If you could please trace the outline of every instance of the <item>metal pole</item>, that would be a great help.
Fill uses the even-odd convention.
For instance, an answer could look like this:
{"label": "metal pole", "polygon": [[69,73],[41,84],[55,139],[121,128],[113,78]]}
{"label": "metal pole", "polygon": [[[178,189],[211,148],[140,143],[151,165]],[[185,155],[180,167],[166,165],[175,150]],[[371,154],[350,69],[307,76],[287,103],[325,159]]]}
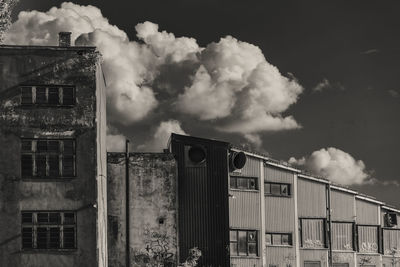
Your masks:
{"label": "metal pole", "polygon": [[329,248],[328,253],[328,258],[329,266],[332,267],[333,262],[332,261],[332,229],[331,210],[331,186],[329,183],[327,186],[327,199],[328,225],[329,230],[328,233],[328,244]]}
{"label": "metal pole", "polygon": [[129,201],[130,203],[129,198],[130,197],[129,192],[130,187],[129,184],[129,141],[127,138],[126,142],[125,161],[126,173],[125,180],[126,206],[126,267],[130,266],[130,217],[129,206],[130,208]]}

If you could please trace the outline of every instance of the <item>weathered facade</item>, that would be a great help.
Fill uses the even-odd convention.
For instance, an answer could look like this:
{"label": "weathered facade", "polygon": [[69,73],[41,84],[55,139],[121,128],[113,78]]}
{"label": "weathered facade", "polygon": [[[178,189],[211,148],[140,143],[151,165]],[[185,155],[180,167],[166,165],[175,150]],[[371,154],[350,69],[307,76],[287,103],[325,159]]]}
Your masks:
{"label": "weathered facade", "polygon": [[62,46],[0,46],[0,144],[2,148],[0,152],[0,266],[107,266],[106,183],[105,118],[105,88],[100,66],[97,62],[97,55],[94,47],[70,47],[66,45]]}

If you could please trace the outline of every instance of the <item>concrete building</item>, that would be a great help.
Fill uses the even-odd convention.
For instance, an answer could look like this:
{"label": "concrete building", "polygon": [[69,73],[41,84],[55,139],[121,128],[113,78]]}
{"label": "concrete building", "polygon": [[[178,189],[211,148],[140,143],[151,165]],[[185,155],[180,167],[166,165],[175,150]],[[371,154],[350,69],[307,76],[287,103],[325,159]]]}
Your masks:
{"label": "concrete building", "polygon": [[89,266],[107,266],[106,181],[106,161],[105,138],[106,121],[104,80],[94,47],[80,47],[70,46],[70,33],[60,33],[60,46],[0,46],[0,144],[2,148],[0,154],[0,266]]}

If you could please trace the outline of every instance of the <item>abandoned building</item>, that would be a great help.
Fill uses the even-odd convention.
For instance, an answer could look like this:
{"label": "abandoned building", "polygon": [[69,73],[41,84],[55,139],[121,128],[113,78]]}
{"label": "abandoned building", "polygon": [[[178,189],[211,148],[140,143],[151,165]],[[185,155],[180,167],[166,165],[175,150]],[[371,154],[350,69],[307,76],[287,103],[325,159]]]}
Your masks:
{"label": "abandoned building", "polygon": [[375,199],[260,154],[246,151],[227,142],[174,134],[162,153],[132,153],[127,149],[124,153],[106,152],[105,145],[106,117],[105,82],[95,47],[70,46],[70,33],[60,33],[60,46],[0,46],[0,192],[0,266],[66,266],[99,267],[143,266],[153,259],[172,267],[185,261],[191,249],[197,247],[202,253],[198,266],[275,267],[337,267],[366,266],[387,267],[400,265],[400,210]]}

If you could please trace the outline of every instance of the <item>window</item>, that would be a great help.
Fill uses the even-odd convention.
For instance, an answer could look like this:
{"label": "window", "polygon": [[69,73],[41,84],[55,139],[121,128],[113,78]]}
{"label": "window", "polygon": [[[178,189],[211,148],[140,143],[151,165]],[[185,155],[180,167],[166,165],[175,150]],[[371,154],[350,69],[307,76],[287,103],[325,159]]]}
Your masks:
{"label": "window", "polygon": [[332,249],[335,250],[353,250],[353,223],[336,222],[332,222]]}
{"label": "window", "polygon": [[41,86],[21,86],[21,105],[35,105],[58,106],[70,106],[75,104],[75,87],[71,86],[51,86],[45,85]]}
{"label": "window", "polygon": [[398,253],[398,249],[400,249],[400,229],[383,229],[383,242],[384,254],[389,255],[390,255],[394,252]]}
{"label": "window", "polygon": [[258,256],[257,240],[257,231],[253,230],[231,230],[230,233],[230,255],[233,256]]}
{"label": "window", "polygon": [[358,225],[357,227],[358,233],[358,247],[360,252],[374,253],[378,253],[379,249],[378,244],[378,227],[376,226],[362,226]]}
{"label": "window", "polygon": [[265,195],[280,196],[289,196],[291,195],[290,188],[290,184],[278,183],[265,182],[264,185],[264,193]]}
{"label": "window", "polygon": [[321,267],[321,262],[319,261],[304,261],[304,267]]}
{"label": "window", "polygon": [[255,177],[247,177],[235,176],[231,176],[230,179],[230,188],[233,189],[241,189],[254,190],[258,190],[257,182],[257,178]]}
{"label": "window", "polygon": [[76,216],[75,212],[35,212],[25,211],[21,213],[22,231],[22,249],[76,249]]}
{"label": "window", "polygon": [[49,177],[53,178],[62,177],[71,177],[75,176],[75,141],[72,139],[64,139],[60,140],[56,139],[21,139],[21,173],[22,177],[35,177],[44,178]]}
{"label": "window", "polygon": [[324,248],[325,246],[325,219],[300,219],[301,227],[301,235],[302,247],[307,248]]}
{"label": "window", "polygon": [[292,234],[290,233],[267,233],[266,236],[266,241],[267,245],[278,246],[292,246]]}

